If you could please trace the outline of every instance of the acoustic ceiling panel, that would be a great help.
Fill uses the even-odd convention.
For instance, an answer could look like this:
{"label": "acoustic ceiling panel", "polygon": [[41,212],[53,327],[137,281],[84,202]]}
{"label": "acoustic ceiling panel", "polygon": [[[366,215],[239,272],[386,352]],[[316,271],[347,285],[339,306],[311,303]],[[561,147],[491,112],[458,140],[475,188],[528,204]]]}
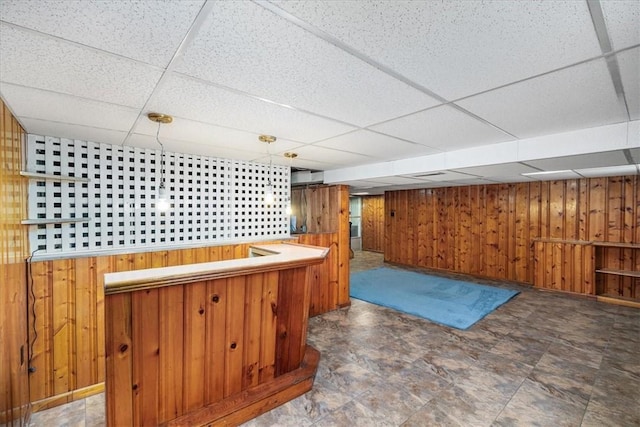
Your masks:
{"label": "acoustic ceiling panel", "polygon": [[452,100],[565,66],[601,54],[586,2],[535,2],[503,1],[481,2],[459,1],[368,2],[338,1],[316,2],[279,0],[274,2],[281,8],[340,40],[356,50],[446,98]]}
{"label": "acoustic ceiling panel", "polygon": [[13,100],[10,105],[13,112],[20,118],[25,117],[54,122],[65,123],[107,129],[118,130],[128,132],[138,116],[138,109],[100,102],[58,93],[8,84],[0,84],[0,92],[3,97]]}
{"label": "acoustic ceiling panel", "polygon": [[636,0],[622,0],[620,1],[600,1],[608,33],[614,50],[616,50],[640,43],[640,26],[638,25],[640,21],[640,3]]}
{"label": "acoustic ceiling panel", "polygon": [[[281,138],[269,145],[258,140],[259,134],[244,131],[176,117],[172,123],[160,125],[159,137],[161,141],[167,138],[179,141],[207,145],[214,147],[225,147],[229,149],[238,150],[254,153],[254,158],[267,154],[267,148],[273,154],[279,152],[292,151],[303,144]],[[158,131],[158,124],[145,119],[139,122],[134,132],[155,137]]]}
{"label": "acoustic ceiling panel", "polygon": [[505,163],[507,164],[502,164],[483,166],[456,169],[456,171],[471,175],[475,175],[481,177],[498,177],[517,176],[523,173],[534,172],[539,170],[521,163]]}
{"label": "acoustic ceiling panel", "polygon": [[268,134],[287,139],[304,142],[312,142],[350,131],[355,128],[337,122],[287,108],[203,83],[187,77],[173,75],[166,80],[162,90],[149,105],[150,109],[173,115],[207,123],[239,129],[258,134]]}
{"label": "acoustic ceiling panel", "polygon": [[365,126],[438,104],[433,98],[388,75],[252,2],[215,2],[215,7],[204,26],[192,43],[186,50],[181,62],[177,64],[176,71],[244,91],[277,102],[361,126]]}
{"label": "acoustic ceiling panel", "polygon": [[449,151],[475,146],[508,141],[513,139],[506,134],[449,106],[441,106],[370,127],[382,133],[418,143],[438,150]]}
{"label": "acoustic ceiling panel", "polygon": [[307,145],[295,149],[299,157],[295,159],[296,167],[300,160],[310,160],[333,164],[340,165],[350,165],[371,163],[374,159],[368,156],[316,146],[311,145]]}
{"label": "acoustic ceiling panel", "polygon": [[5,82],[63,93],[131,107],[142,107],[153,90],[161,75],[161,70],[127,59],[38,34],[32,31],[20,29],[0,23],[0,79]]}
{"label": "acoustic ceiling panel", "polygon": [[[216,146],[208,144],[190,143],[189,144],[189,154],[193,154],[228,159],[233,159],[251,161],[257,157],[255,152],[239,150],[232,146]],[[132,146],[156,150],[161,149],[156,140],[155,136],[136,134],[132,134],[127,141],[127,146]],[[161,141],[164,146],[166,151],[180,152],[185,151],[183,148],[186,144],[184,140],[178,140],[161,136]]]}
{"label": "acoustic ceiling panel", "polygon": [[0,14],[1,20],[41,32],[158,66],[167,66],[203,4],[202,0],[194,1],[186,0],[165,2],[120,0],[111,2],[100,0],[71,1],[51,0],[25,1],[21,0],[3,0]]}
{"label": "acoustic ceiling panel", "polygon": [[626,102],[631,120],[636,120],[640,119],[640,48],[636,48],[617,54],[616,57],[619,65],[622,82],[625,94]]}
{"label": "acoustic ceiling panel", "polygon": [[618,102],[611,78],[604,59],[600,59],[532,79],[517,83],[457,102],[461,106],[521,138],[526,138],[625,121],[626,113]]}
{"label": "acoustic ceiling panel", "polygon": [[127,132],[64,123],[21,117],[19,122],[26,128],[30,134],[45,136],[55,135],[60,138],[79,139],[96,142],[103,142],[111,144],[122,144],[125,139]]}
{"label": "acoustic ceiling panel", "polygon": [[603,167],[584,169],[579,169],[575,171],[585,177],[597,177],[614,176],[635,175],[640,172],[639,165],[632,165],[615,166],[607,167]]}
{"label": "acoustic ceiling panel", "polygon": [[570,169],[582,169],[609,166],[616,166],[629,164],[628,160],[622,150],[618,150],[600,153],[579,155],[527,161],[527,164],[544,171],[550,171]]}
{"label": "acoustic ceiling panel", "polygon": [[422,145],[408,142],[389,136],[362,129],[357,131],[331,138],[314,145],[330,148],[338,149],[346,151],[365,154],[380,159],[394,160],[414,156],[426,155],[435,153],[440,151]]}

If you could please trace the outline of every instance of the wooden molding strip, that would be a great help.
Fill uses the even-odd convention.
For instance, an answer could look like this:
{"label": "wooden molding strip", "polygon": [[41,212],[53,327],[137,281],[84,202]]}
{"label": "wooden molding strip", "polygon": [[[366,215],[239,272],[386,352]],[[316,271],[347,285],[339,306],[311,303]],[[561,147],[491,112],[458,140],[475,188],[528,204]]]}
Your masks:
{"label": "wooden molding strip", "polygon": [[228,398],[182,416],[163,424],[165,426],[201,426],[238,425],[270,410],[311,390],[320,358],[319,350],[307,345],[304,357],[300,368],[280,376],[273,380],[242,392]]}
{"label": "wooden molding strip", "polygon": [[33,402],[32,403],[32,413],[37,412],[64,404],[82,399],[105,391],[105,383],[101,382],[96,384],[71,391],[63,393]]}

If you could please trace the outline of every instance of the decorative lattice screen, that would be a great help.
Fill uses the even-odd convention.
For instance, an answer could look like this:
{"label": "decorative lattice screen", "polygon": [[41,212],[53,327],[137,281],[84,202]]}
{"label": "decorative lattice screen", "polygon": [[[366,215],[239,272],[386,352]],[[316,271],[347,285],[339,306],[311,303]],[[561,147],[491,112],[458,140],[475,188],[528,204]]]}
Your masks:
{"label": "decorative lattice screen", "polygon": [[[104,250],[175,246],[288,237],[289,229],[286,208],[290,190],[290,171],[288,167],[274,165],[271,169],[271,179],[276,200],[270,207],[264,203],[264,187],[269,180],[270,166],[263,164],[193,155],[165,152],[165,184],[172,208],[165,213],[157,211],[155,207],[160,181],[161,151],[58,138],[28,135],[27,171],[60,176],[64,179],[31,178],[29,189],[29,218],[43,224],[32,225],[30,236],[31,249],[41,249],[38,254],[65,254]],[[69,180],[63,177],[75,177],[79,180]]]}

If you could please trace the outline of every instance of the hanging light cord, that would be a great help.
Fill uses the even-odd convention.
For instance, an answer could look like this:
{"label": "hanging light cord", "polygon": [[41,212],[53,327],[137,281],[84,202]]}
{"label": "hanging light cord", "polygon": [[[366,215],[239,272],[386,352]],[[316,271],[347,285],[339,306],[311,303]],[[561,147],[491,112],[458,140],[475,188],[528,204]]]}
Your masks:
{"label": "hanging light cord", "polygon": [[158,126],[156,135],[156,139],[158,143],[161,147],[161,160],[160,164],[161,172],[160,186],[164,186],[164,146],[160,140],[159,139],[159,134],[161,122],[158,122]]}

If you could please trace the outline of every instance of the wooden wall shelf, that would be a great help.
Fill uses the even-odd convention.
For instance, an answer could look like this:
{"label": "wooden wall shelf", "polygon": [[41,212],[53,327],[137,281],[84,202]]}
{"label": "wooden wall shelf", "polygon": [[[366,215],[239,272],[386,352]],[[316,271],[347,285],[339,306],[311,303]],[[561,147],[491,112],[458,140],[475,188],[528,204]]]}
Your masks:
{"label": "wooden wall shelf", "polygon": [[23,225],[35,225],[48,224],[71,223],[78,223],[91,222],[92,218],[48,218],[28,219],[22,220],[21,223]]}
{"label": "wooden wall shelf", "polygon": [[22,171],[20,173],[21,176],[34,179],[47,180],[73,181],[78,182],[89,182],[91,179],[81,177],[69,176],[65,175],[47,174],[40,173],[36,172]]}

